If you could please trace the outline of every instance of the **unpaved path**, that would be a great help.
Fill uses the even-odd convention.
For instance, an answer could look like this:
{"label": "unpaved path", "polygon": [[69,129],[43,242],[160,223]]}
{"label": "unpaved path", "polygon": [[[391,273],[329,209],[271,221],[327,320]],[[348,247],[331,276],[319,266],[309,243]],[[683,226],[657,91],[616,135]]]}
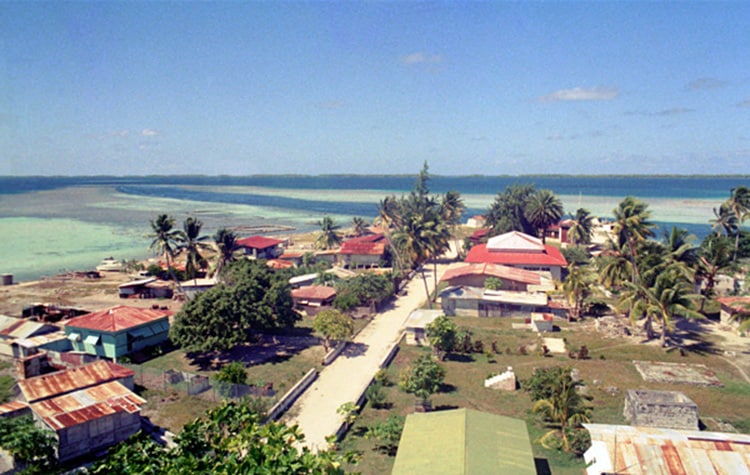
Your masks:
{"label": "unpaved path", "polygon": [[[343,423],[343,416],[337,413],[337,409],[345,403],[356,401],[366,389],[380,364],[399,339],[404,328],[404,324],[412,310],[420,307],[426,300],[424,285],[420,274],[417,274],[407,286],[407,294],[398,298],[391,309],[379,314],[355,338],[332,364],[324,368],[315,382],[292,406],[284,420],[292,424],[298,424],[306,439],[306,444],[312,451],[323,450],[328,447],[326,437],[336,433]],[[433,269],[431,265],[424,267],[430,291],[433,290]],[[438,265],[438,279],[446,269],[447,265]]]}

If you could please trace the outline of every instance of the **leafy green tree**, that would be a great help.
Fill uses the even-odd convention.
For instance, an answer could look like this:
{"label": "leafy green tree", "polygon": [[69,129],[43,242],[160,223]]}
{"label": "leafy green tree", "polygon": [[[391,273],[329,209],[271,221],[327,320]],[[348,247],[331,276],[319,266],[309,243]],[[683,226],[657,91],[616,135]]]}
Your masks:
{"label": "leafy green tree", "polygon": [[484,287],[489,290],[501,290],[503,286],[503,282],[502,279],[495,277],[489,277],[485,279],[484,283]]}
{"label": "leafy green tree", "polygon": [[261,262],[254,262],[243,260],[232,264],[225,274],[226,282],[198,295],[187,303],[175,317],[170,329],[170,339],[188,351],[200,353],[214,351],[223,351],[252,340],[253,334],[273,329],[290,327],[301,318],[293,309],[290,286],[283,276],[276,275]]}
{"label": "leafy green tree", "polygon": [[216,261],[214,271],[214,275],[221,276],[223,270],[230,264],[236,260],[240,251],[237,235],[232,231],[226,228],[219,228],[213,236],[213,240],[217,250],[216,257]]}
{"label": "leafy green tree", "polygon": [[37,474],[45,474],[54,472],[57,467],[57,461],[55,457],[55,453],[57,442],[52,432],[38,428],[30,416],[24,416],[15,418],[0,418],[0,448],[5,450],[13,456],[15,467],[21,471],[17,472],[28,475]]}
{"label": "leafy green tree", "polygon": [[247,385],[247,373],[242,363],[238,362],[231,362],[221,368],[215,378],[218,383],[218,392],[224,396],[235,397],[239,392],[235,390],[237,385]]}
{"label": "leafy green tree", "polygon": [[371,273],[362,273],[350,278],[338,280],[335,285],[337,296],[333,305],[341,310],[348,310],[356,306],[373,306],[394,294],[392,281],[386,275]]}
{"label": "leafy green tree", "polygon": [[582,208],[578,208],[575,214],[572,218],[572,224],[568,232],[571,243],[575,245],[587,244],[591,242],[591,240],[593,229],[593,217],[587,209]]}
{"label": "leafy green tree", "polygon": [[186,254],[186,272],[189,278],[195,279],[198,271],[207,268],[207,262],[202,253],[210,249],[210,246],[207,241],[209,237],[201,234],[203,223],[199,219],[192,217],[187,217],[183,224],[183,230],[178,236],[178,249]]}
{"label": "leafy green tree", "polygon": [[331,341],[345,340],[352,336],[354,328],[352,320],[349,316],[336,309],[326,309],[316,315],[313,324],[313,329],[323,336],[323,344],[326,352],[330,350]]}
{"label": "leafy green tree", "polygon": [[333,249],[341,244],[341,237],[337,232],[340,228],[330,216],[326,215],[318,224],[321,228],[321,232],[316,240],[316,244],[319,248],[328,250],[329,249]]}
{"label": "leafy green tree", "polygon": [[191,475],[196,473],[215,474],[303,474],[336,475],[345,473],[342,464],[354,461],[351,454],[340,455],[329,451],[319,451],[313,454],[308,448],[299,448],[304,439],[297,426],[290,427],[282,423],[273,421],[264,422],[261,417],[247,406],[229,402],[208,411],[206,415],[187,424],[175,440],[176,446],[166,450],[141,433],[115,447],[107,458],[95,464],[91,470],[91,474],[154,474]]}
{"label": "leafy green tree", "polygon": [[447,353],[453,351],[456,344],[456,339],[458,330],[456,324],[448,317],[443,315],[438,317],[426,326],[426,332],[427,338],[432,348],[433,356],[440,361],[444,360]]}
{"label": "leafy green tree", "polygon": [[150,221],[152,232],[149,236],[152,240],[150,249],[164,257],[168,271],[182,292],[179,281],[175,276],[173,267],[171,262],[179,250],[179,245],[180,231],[174,228],[175,222],[174,218],[166,214],[160,214],[154,219]]}
{"label": "leafy green tree", "polygon": [[524,215],[530,223],[537,231],[537,235],[541,235],[543,243],[546,242],[545,230],[552,225],[558,223],[563,214],[563,206],[561,201],[551,190],[541,189],[531,195],[524,208]]}
{"label": "leafy green tree", "polygon": [[368,427],[364,438],[377,440],[379,444],[377,448],[387,454],[392,456],[396,453],[403,429],[404,423],[404,417],[392,413],[386,420],[377,424]]}
{"label": "leafy green tree", "polygon": [[577,388],[583,384],[573,380],[570,374],[570,369],[566,368],[561,371],[557,371],[551,374],[558,377],[545,388],[546,397],[536,399],[532,407],[533,412],[542,414],[547,424],[554,428],[541,437],[540,442],[546,447],[550,446],[549,442],[555,437],[560,437],[562,442],[561,448],[568,453],[571,449],[569,439],[570,429],[578,429],[582,423],[589,422],[591,409],[586,403],[590,398],[581,395]]}
{"label": "leafy green tree", "polygon": [[415,361],[414,365],[404,369],[400,375],[399,386],[405,391],[413,394],[421,400],[422,406],[425,410],[429,407],[430,396],[438,392],[443,384],[445,376],[445,370],[428,355],[422,355]]}

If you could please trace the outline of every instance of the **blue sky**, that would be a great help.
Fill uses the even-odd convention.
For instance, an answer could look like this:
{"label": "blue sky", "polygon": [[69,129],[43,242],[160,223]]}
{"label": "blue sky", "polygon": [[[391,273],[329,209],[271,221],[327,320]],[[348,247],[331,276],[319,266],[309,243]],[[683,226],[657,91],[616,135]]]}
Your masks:
{"label": "blue sky", "polygon": [[750,173],[750,2],[522,2],[329,2],[99,2],[0,2],[0,175],[190,174],[329,173],[416,173],[427,160],[433,174],[691,174]]}

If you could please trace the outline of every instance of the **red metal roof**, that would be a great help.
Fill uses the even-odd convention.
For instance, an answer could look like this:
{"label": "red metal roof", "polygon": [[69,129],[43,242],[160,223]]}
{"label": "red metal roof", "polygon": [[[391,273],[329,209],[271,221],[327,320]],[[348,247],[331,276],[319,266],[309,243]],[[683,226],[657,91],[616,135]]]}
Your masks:
{"label": "red metal roof", "polygon": [[58,430],[93,420],[119,412],[136,413],[140,411],[140,406],[146,402],[143,398],[139,397],[117,381],[112,381],[89,388],[83,389],[67,394],[35,403],[31,405],[31,409],[54,430]]}
{"label": "red metal roof", "polygon": [[133,371],[111,362],[102,360],[90,364],[58,372],[35,377],[19,381],[18,385],[26,400],[30,403],[111,381],[127,378],[134,375]]}
{"label": "red metal roof", "polygon": [[726,297],[718,298],[717,300],[721,305],[731,309],[732,312],[750,312],[750,297],[736,296],[731,297]]}
{"label": "red metal roof", "polygon": [[112,333],[127,330],[148,323],[169,317],[174,312],[167,310],[151,309],[123,306],[116,306],[109,309],[76,317],[66,322],[66,327],[73,327]]}
{"label": "red metal roof", "polygon": [[314,285],[312,286],[307,286],[292,290],[291,293],[293,298],[297,299],[320,300],[324,301],[336,297],[336,292],[333,287]]}
{"label": "red metal roof", "polygon": [[283,269],[290,268],[294,267],[294,263],[289,261],[278,259],[271,259],[266,262],[267,267],[275,269]]}
{"label": "red metal roof", "polygon": [[342,243],[339,254],[354,255],[382,255],[385,251],[384,234],[373,234],[348,240]]}
{"label": "red metal roof", "polygon": [[241,247],[259,249],[264,249],[273,247],[284,243],[285,241],[262,236],[252,236],[250,237],[244,238],[237,241],[237,245]]}
{"label": "red metal roof", "polygon": [[545,245],[544,252],[538,253],[523,252],[487,251],[487,244],[480,244],[471,248],[464,262],[473,263],[489,263],[516,266],[516,265],[539,266],[558,266],[562,267],[567,266],[567,262],[558,249],[553,246]]}
{"label": "red metal roof", "polygon": [[478,275],[483,275],[490,276],[531,285],[541,285],[541,276],[534,272],[502,265],[487,263],[474,263],[449,269],[445,271],[441,281],[449,281],[453,279],[465,276]]}

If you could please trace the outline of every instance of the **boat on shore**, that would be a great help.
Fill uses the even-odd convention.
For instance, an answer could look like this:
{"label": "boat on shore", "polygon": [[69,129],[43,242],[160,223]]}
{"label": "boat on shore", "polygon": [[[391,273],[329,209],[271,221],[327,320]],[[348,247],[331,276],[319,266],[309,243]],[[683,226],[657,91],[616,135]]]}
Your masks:
{"label": "boat on shore", "polygon": [[119,272],[123,270],[123,262],[119,261],[112,257],[109,257],[102,260],[99,265],[96,266],[96,270],[100,272]]}

